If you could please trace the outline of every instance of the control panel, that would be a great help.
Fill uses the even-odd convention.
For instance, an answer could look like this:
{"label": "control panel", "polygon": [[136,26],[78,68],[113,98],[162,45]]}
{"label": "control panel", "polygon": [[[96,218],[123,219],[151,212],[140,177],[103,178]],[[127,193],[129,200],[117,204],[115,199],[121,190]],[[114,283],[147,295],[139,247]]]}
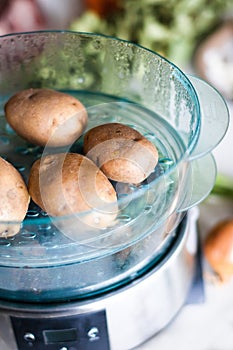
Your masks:
{"label": "control panel", "polygon": [[43,318],[39,318],[11,317],[12,324],[18,348],[18,350],[83,350],[110,350],[105,309],[100,311],[81,314],[73,316],[57,317],[50,316]]}

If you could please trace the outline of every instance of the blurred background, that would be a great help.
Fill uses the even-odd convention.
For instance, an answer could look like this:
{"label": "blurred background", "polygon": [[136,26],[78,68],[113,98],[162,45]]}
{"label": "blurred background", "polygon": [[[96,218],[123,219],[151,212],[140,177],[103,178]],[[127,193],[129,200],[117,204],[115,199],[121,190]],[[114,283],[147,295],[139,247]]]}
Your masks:
{"label": "blurred background", "polygon": [[[231,22],[233,7],[232,0],[195,0],[191,1],[181,0],[109,0],[0,0],[0,35],[15,32],[48,29],[71,29],[77,31],[97,32],[107,34],[138,43],[165,56],[174,63],[183,66],[192,60],[195,51],[199,45],[209,35],[226,23]],[[222,35],[224,40],[229,34],[230,26]],[[212,46],[220,42],[211,42]],[[232,46],[230,58],[232,58]]]}

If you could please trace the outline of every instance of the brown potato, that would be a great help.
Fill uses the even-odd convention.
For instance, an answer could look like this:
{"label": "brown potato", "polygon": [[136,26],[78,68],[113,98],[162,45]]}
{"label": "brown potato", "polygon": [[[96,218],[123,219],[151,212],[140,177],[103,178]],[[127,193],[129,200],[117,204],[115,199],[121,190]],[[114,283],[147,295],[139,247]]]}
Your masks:
{"label": "brown potato", "polygon": [[158,161],[158,152],[156,146],[134,129],[128,126],[118,123],[110,123],[95,127],[87,132],[84,137],[84,154],[96,163],[109,179],[121,182],[137,184],[145,180],[154,169]]}
{"label": "brown potato", "polygon": [[51,147],[63,146],[71,144],[82,134],[86,126],[88,117],[85,107],[74,97],[64,93],[49,89],[34,89],[30,88],[19,92],[12,96],[5,105],[5,115],[8,122],[18,135],[32,143],[38,145],[43,146],[47,145]]}
{"label": "brown potato", "polygon": [[[30,173],[28,186],[31,197],[43,210],[53,217],[62,216],[73,214],[72,225],[78,232],[83,223],[91,227],[100,228],[106,227],[112,223],[116,217],[118,208],[116,192],[108,179],[92,161],[82,155],[73,153],[62,153],[44,156],[33,164]],[[83,215],[74,215],[83,212]]]}
{"label": "brown potato", "polygon": [[[14,168],[14,166],[2,158],[0,156],[0,193],[1,197],[0,206],[0,237],[5,237],[12,236],[18,233],[20,229],[20,224],[26,215],[30,199],[28,191],[23,179],[17,169]],[[13,223],[8,223],[4,224],[5,221]]]}

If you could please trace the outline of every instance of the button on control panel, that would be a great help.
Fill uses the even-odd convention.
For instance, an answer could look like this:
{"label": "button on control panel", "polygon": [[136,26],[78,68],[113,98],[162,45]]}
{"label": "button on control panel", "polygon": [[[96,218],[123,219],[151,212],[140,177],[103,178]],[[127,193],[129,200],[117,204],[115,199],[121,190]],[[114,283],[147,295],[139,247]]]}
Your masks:
{"label": "button on control panel", "polygon": [[81,314],[80,315],[60,317],[54,317],[50,314],[47,318],[11,317],[12,324],[18,348],[18,350],[83,350],[110,350],[105,309],[100,311]]}

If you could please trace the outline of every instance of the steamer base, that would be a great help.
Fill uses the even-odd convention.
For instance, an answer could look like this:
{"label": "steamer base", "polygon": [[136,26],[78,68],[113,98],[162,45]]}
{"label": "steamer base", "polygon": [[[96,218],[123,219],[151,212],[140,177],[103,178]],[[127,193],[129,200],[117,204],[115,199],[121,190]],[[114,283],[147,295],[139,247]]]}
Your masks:
{"label": "steamer base", "polygon": [[115,288],[115,290],[92,298],[62,303],[40,304],[11,302],[1,300],[0,305],[0,346],[1,350],[113,350],[127,350],[135,348],[163,329],[175,316],[185,303],[187,299],[195,277],[198,242],[197,236],[196,223],[198,215],[197,208],[190,209],[179,225],[177,239],[167,253],[163,260],[156,264],[142,276],[123,287]]}

